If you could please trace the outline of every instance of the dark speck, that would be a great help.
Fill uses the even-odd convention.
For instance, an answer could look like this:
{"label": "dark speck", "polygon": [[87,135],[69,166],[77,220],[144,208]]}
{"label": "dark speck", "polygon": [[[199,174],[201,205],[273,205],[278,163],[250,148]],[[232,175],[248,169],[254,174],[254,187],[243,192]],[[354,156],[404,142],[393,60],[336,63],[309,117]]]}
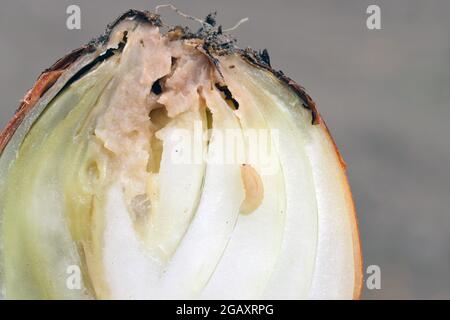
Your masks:
{"label": "dark speck", "polygon": [[151,92],[155,94],[156,95],[160,95],[162,93],[162,89],[160,81],[160,79],[159,79],[153,83],[151,90]]}
{"label": "dark speck", "polygon": [[216,18],[217,12],[213,12],[209,14],[208,14],[206,18],[205,17],[205,22],[210,25],[214,27],[216,24]]}
{"label": "dark speck", "polygon": [[261,59],[264,63],[270,67],[271,66],[270,57],[267,49],[264,49],[260,54]]}

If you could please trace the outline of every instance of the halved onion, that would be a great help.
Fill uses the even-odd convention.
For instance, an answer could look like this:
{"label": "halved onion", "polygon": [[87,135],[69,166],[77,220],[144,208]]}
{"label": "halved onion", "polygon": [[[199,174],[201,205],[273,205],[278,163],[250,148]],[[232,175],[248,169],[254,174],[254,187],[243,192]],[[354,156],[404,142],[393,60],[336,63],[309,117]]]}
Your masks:
{"label": "halved onion", "polygon": [[[358,298],[361,287],[361,257],[355,213],[343,162],[313,102],[303,89],[281,73],[272,70],[266,54],[240,49],[209,20],[197,34],[178,27],[161,35],[159,15],[131,10],[121,16],[99,40],[73,52],[44,72],[24,99],[17,113],[0,136],[0,194],[1,248],[0,281],[5,298],[78,299],[199,299],[341,299]],[[67,287],[68,269],[77,265],[81,271],[81,288]]]}

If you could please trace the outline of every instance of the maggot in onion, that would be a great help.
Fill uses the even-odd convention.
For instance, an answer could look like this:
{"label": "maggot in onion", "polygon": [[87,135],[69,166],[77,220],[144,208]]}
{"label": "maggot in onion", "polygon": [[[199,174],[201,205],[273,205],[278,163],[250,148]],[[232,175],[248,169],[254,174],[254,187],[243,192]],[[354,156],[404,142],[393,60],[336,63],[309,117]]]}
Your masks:
{"label": "maggot in onion", "polygon": [[[343,161],[312,99],[301,86],[271,67],[267,51],[239,50],[231,37],[209,17],[197,33],[178,26],[162,34],[160,16],[154,13],[129,10],[110,25],[103,36],[59,60],[42,74],[23,100],[17,112],[0,136],[0,281],[3,298],[83,299],[358,299],[361,288],[361,256],[355,212]],[[262,159],[250,152],[255,144],[246,132],[265,132],[269,171]],[[212,155],[222,154],[227,143],[225,132],[234,132],[233,140],[242,153],[228,161],[211,161]],[[81,273],[81,287],[76,290],[67,286],[67,269],[77,265]],[[192,137],[201,136],[182,144],[173,134]],[[191,161],[175,161],[194,153],[201,156],[187,157]]]}

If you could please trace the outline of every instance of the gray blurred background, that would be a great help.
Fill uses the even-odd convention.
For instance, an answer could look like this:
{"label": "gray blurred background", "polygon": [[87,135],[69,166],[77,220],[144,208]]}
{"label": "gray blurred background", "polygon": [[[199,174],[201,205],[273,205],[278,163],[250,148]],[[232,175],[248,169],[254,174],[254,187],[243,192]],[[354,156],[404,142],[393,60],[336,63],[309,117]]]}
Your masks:
{"label": "gray blurred background", "polygon": [[[202,17],[217,9],[219,22],[228,28],[245,16],[251,20],[234,32],[242,47],[267,48],[272,57],[272,64],[303,85],[315,100],[328,124],[348,164],[348,171],[358,211],[365,265],[379,265],[382,273],[380,290],[364,290],[363,297],[369,299],[450,298],[450,127],[450,1],[444,0],[373,0],[369,1],[355,0],[171,0],[183,12]],[[107,24],[128,8],[152,9],[162,1],[52,0],[1,0],[0,15],[0,127],[4,126],[25,93],[42,70],[69,51],[80,46],[101,33]],[[67,30],[66,25],[66,9],[71,3],[81,6],[81,30]],[[380,5],[382,30],[368,30],[366,26],[366,10],[369,4]],[[186,24],[184,20],[168,10],[163,10],[165,21],[172,24]]]}

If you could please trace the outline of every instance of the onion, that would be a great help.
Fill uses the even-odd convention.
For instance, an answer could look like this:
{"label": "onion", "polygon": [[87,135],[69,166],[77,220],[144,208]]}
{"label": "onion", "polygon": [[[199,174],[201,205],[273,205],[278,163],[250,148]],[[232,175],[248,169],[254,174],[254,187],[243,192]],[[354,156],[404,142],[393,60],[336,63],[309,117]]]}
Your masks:
{"label": "onion", "polygon": [[[210,16],[196,34],[178,26],[162,35],[160,18],[156,14],[131,10],[112,23],[105,35],[61,59],[41,75],[0,137],[0,195],[1,247],[0,280],[3,298],[25,299],[358,299],[361,288],[361,256],[355,212],[343,162],[329,133],[312,100],[298,84],[271,68],[267,53],[238,49]],[[81,288],[67,287],[68,269],[74,265],[81,271]]]}

